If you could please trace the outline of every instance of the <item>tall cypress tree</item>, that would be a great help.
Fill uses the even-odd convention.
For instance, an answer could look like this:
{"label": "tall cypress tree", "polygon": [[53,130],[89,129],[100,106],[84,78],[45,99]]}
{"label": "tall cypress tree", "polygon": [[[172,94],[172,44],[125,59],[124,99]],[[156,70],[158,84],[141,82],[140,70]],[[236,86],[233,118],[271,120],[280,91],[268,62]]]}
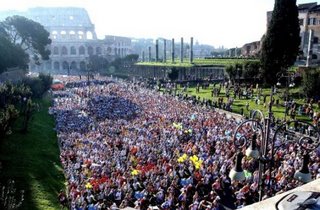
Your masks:
{"label": "tall cypress tree", "polygon": [[296,4],[296,0],[275,0],[274,8],[271,20],[269,24],[265,38],[262,42],[261,57],[262,71],[262,75],[266,84],[275,84],[277,80],[276,75],[279,72],[285,71],[289,67],[294,64],[299,51],[300,39],[300,29],[298,15],[298,9]]}

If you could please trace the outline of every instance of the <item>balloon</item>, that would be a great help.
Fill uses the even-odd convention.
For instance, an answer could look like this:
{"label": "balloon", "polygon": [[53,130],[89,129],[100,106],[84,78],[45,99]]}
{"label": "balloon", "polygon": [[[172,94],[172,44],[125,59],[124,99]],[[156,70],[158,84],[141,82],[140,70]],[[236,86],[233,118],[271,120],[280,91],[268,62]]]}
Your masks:
{"label": "balloon", "polygon": [[131,175],[135,176],[139,174],[140,171],[135,169],[133,171],[132,169]]}
{"label": "balloon", "polygon": [[92,187],[91,183],[88,182],[85,186],[87,189],[91,189]]}

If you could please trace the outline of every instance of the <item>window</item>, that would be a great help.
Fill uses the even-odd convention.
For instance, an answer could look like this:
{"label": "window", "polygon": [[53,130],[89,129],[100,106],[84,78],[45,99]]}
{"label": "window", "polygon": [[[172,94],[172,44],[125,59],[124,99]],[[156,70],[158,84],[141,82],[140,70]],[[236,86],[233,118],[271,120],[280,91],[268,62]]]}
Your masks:
{"label": "window", "polygon": [[96,53],[97,55],[101,55],[101,48],[99,47],[96,48]]}
{"label": "window", "polygon": [[93,55],[93,53],[94,51],[92,46],[89,46],[88,49],[88,53],[89,55]]}
{"label": "window", "polygon": [[83,37],[84,33],[82,31],[78,31],[78,37],[79,39],[83,39]]}
{"label": "window", "polygon": [[85,55],[85,48],[82,46],[80,46],[79,51],[79,55]]}
{"label": "window", "polygon": [[66,61],[64,61],[62,65],[63,70],[68,70],[69,66],[68,62]]}
{"label": "window", "polygon": [[74,31],[70,31],[69,33],[70,39],[76,39],[76,36]]}
{"label": "window", "polygon": [[57,62],[54,62],[54,70],[59,70],[60,69],[60,65],[59,62],[55,61]]}
{"label": "window", "polygon": [[52,31],[52,37],[53,39],[57,39],[57,33],[58,35],[57,31]]}
{"label": "window", "polygon": [[61,52],[62,55],[67,55],[68,54],[67,49],[65,46],[63,46]]}
{"label": "window", "polygon": [[318,44],[318,37],[314,37],[313,40],[313,44]]}
{"label": "window", "polygon": [[87,39],[93,39],[93,35],[91,31],[87,31],[86,35],[87,37]]}
{"label": "window", "polygon": [[61,34],[61,38],[64,38],[62,39],[66,38],[66,31],[61,31],[60,34]]}
{"label": "window", "polygon": [[76,55],[76,49],[73,45],[70,49],[70,54],[72,55]]}
{"label": "window", "polygon": [[316,25],[316,18],[309,18],[308,21],[308,25]]}
{"label": "window", "polygon": [[58,55],[59,53],[59,48],[55,46],[53,49],[53,53],[54,55]]}

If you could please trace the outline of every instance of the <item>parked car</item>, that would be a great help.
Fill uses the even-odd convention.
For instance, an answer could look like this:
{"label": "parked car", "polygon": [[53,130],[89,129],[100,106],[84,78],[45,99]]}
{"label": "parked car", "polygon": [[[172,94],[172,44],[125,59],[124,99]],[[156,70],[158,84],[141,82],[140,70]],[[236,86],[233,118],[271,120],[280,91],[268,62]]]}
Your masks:
{"label": "parked car", "polygon": [[54,79],[52,83],[51,88],[53,91],[62,90],[66,87],[65,86],[63,82],[57,79]]}

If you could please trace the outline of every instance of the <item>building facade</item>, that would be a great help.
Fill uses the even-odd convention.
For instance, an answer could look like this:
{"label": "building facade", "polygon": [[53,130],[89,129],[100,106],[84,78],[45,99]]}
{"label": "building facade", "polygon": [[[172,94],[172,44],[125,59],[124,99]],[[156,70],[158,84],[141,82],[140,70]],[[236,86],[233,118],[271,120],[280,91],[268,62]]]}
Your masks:
{"label": "building facade", "polygon": [[42,61],[41,66],[31,62],[29,65],[29,70],[34,71],[44,71],[62,73],[74,73],[80,70],[85,70],[90,55],[98,55],[112,58],[117,57],[123,57],[131,52],[131,43],[130,38],[110,36],[106,36],[105,39],[98,39],[95,31],[95,27],[90,18],[87,12],[84,8],[68,7],[48,8],[40,7],[36,8],[32,8],[24,12],[11,11],[0,13],[0,19],[4,20],[7,16],[20,15],[33,20],[42,24],[49,33],[52,43],[50,46],[51,53],[49,61]]}

